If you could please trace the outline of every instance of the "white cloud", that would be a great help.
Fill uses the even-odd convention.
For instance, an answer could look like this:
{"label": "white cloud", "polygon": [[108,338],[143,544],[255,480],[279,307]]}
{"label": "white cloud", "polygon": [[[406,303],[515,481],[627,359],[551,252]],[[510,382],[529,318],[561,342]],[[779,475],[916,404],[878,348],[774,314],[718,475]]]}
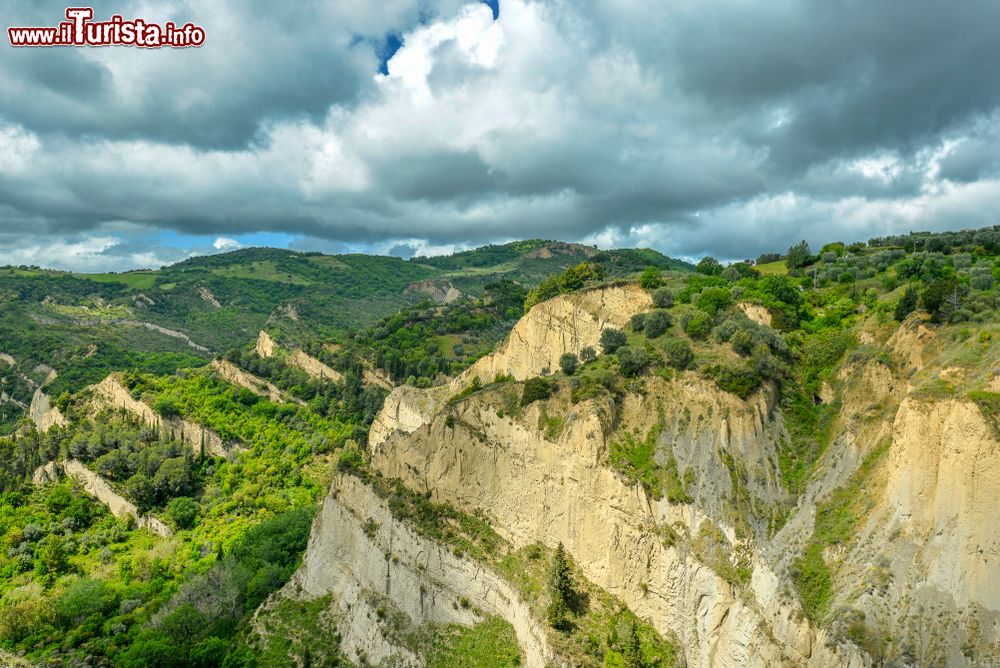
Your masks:
{"label": "white cloud", "polygon": [[223,237],[217,237],[212,245],[217,251],[229,251],[238,249],[242,247],[240,243],[234,239]]}

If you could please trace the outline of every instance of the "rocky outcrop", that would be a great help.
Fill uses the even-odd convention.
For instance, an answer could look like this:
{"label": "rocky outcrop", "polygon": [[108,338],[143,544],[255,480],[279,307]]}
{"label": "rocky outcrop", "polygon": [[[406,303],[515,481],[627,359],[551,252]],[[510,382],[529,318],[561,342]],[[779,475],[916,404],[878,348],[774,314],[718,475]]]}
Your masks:
{"label": "rocky outcrop", "polygon": [[0,361],[4,362],[9,366],[16,366],[16,361],[14,357],[6,353],[0,353]]}
{"label": "rocky outcrop", "polygon": [[280,403],[291,401],[303,405],[301,400],[288,396],[272,383],[255,375],[241,369],[229,361],[222,359],[217,359],[212,362],[211,367],[225,381],[244,388],[259,396],[264,397],[273,402]]}
{"label": "rocky outcrop", "polygon": [[29,408],[29,415],[38,432],[44,432],[54,426],[66,426],[67,421],[59,409],[51,403],[50,397],[39,387],[34,393],[31,404]]}
{"label": "rocky outcrop", "polygon": [[760,325],[771,326],[772,322],[772,316],[769,310],[765,307],[761,305],[748,302],[740,302],[737,305],[750,320]]}
{"label": "rocky outcrop", "polygon": [[[740,589],[691,555],[690,543],[664,544],[664,531],[694,537],[706,519],[715,522],[738,544],[723,507],[734,483],[723,460],[709,461],[720,449],[742,468],[755,467],[758,488],[751,490],[755,498],[775,501],[782,495],[771,464],[755,465],[760,458],[771,456],[759,445],[767,440],[769,406],[765,399],[749,413],[742,402],[692,379],[664,388],[647,387],[649,394],[671,402],[672,415],[690,414],[687,424],[669,422],[661,438],[672,443],[679,470],[696,469],[703,505],[676,505],[651,499],[644,490],[606,467],[606,408],[587,401],[562,416],[566,426],[558,438],[549,438],[535,426],[541,423],[543,406],[534,403],[520,419],[498,416],[499,399],[486,392],[438,411],[427,425],[391,433],[373,449],[372,465],[386,476],[402,479],[408,486],[465,509],[485,512],[494,527],[517,547],[533,543],[564,544],[588,578],[622,600],[664,635],[676,634],[691,666],[798,665],[863,665],[860,657],[847,648],[837,646],[803,620],[794,602],[761,584],[769,598],[766,605],[755,597],[753,587]],[[627,428],[644,435],[643,420],[655,420],[656,412],[637,398],[624,409]],[[412,425],[423,418],[404,415]]]}
{"label": "rocky outcrop", "polygon": [[606,328],[624,328],[633,314],[650,309],[652,303],[649,294],[636,284],[623,284],[597,288],[559,296],[536,305],[517,323],[504,343],[498,350],[482,358],[457,378],[452,385],[453,390],[467,386],[475,377],[484,382],[491,382],[499,375],[509,375],[521,380],[558,370],[560,357],[566,353],[579,354],[584,347],[599,349],[600,334]]}
{"label": "rocky outcrop", "polygon": [[273,356],[277,348],[277,343],[266,331],[260,330],[255,346],[255,353],[262,358],[269,358]]}
{"label": "rocky outcrop", "polygon": [[168,526],[157,518],[139,513],[137,507],[127,499],[116,492],[108,482],[77,460],[70,459],[62,462],[53,461],[36,469],[32,477],[33,484],[39,485],[57,480],[60,475],[65,475],[79,481],[86,493],[105,505],[115,517],[134,517],[138,527],[147,529],[161,536],[167,537],[172,533]]}
{"label": "rocky outcrop", "polygon": [[512,624],[529,668],[542,668],[553,663],[554,657],[542,627],[532,616],[528,605],[509,583],[492,571],[467,558],[457,556],[447,547],[424,538],[394,518],[386,503],[365,484],[349,475],[338,475],[334,481],[314,524],[302,564],[282,594],[310,599],[334,592],[342,651],[360,664],[424,666],[419,650],[409,645],[388,623],[384,612],[386,608],[404,614],[410,624],[474,624],[486,615],[502,617]]}
{"label": "rocky outcrop", "polygon": [[106,408],[125,409],[147,424],[159,424],[163,430],[172,432],[190,446],[195,452],[199,452],[203,442],[206,453],[221,457],[229,457],[233,450],[238,450],[239,446],[225,444],[215,432],[197,423],[179,417],[167,418],[158,414],[149,406],[143,402],[133,398],[131,394],[114,375],[110,375],[99,383],[91,387],[93,399]]}
{"label": "rocky outcrop", "polygon": [[199,296],[207,303],[215,309],[221,308],[221,304],[215,297],[208,288],[200,285],[197,289]]}
{"label": "rocky outcrop", "polygon": [[448,304],[453,302],[462,297],[462,293],[450,283],[430,280],[413,283],[407,287],[407,291],[414,292],[421,292],[431,298],[434,302]]}
{"label": "rocky outcrop", "polygon": [[296,349],[288,356],[287,361],[290,365],[297,367],[312,377],[322,381],[338,382],[343,382],[344,379],[343,374],[335,370],[299,349]]}

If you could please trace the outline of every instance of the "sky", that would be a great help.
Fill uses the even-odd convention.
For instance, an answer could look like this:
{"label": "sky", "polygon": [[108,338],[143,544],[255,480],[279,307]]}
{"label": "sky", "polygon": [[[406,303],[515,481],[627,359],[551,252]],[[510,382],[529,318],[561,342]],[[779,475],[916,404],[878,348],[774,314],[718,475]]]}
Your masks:
{"label": "sky", "polygon": [[[96,20],[115,15],[204,26],[207,41],[199,49],[15,48],[0,43],[0,264],[33,264],[82,272],[161,266],[189,256],[257,245],[334,253],[437,254],[520,238],[551,238],[609,247],[646,246],[679,257],[751,258],[806,238],[814,246],[915,230],[957,229],[1000,224],[1000,4],[994,0],[777,0],[765,3],[742,0],[501,0],[488,3],[462,0],[150,1],[93,2]],[[66,6],[47,0],[0,0],[4,26],[56,25]]]}

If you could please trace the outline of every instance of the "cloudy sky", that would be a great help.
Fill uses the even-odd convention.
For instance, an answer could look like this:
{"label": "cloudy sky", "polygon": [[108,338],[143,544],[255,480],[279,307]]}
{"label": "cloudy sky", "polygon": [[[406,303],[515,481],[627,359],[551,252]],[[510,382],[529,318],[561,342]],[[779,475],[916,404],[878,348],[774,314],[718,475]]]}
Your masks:
{"label": "cloudy sky", "polygon": [[[556,238],[613,247],[643,245],[679,256],[754,257],[806,237],[813,245],[919,229],[950,229],[1000,224],[1000,4],[995,0],[780,0],[764,3],[747,0],[501,0],[489,3],[460,0],[333,0],[286,3],[263,0],[94,2],[97,20],[116,15],[203,25],[208,41],[198,49],[75,48],[16,49],[0,44],[0,263],[33,264],[78,270],[123,270],[253,244],[330,252],[435,253],[524,237]],[[46,0],[0,0],[4,25],[56,25],[66,5]]]}

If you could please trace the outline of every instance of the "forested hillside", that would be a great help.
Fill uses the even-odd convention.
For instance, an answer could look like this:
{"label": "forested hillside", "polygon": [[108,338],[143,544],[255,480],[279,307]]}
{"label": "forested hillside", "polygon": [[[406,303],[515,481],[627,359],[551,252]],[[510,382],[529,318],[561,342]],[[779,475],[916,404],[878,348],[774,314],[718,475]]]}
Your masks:
{"label": "forested hillside", "polygon": [[[651,666],[710,663],[702,648],[718,640],[738,657],[745,639],[778,664],[863,663],[986,665],[1000,655],[1000,640],[982,623],[994,602],[988,593],[959,613],[910,583],[908,568],[890,560],[909,553],[908,529],[880,519],[882,488],[895,489],[889,462],[907,445],[893,440],[893,418],[905,424],[908,400],[969,407],[994,430],[998,406],[1000,227],[967,232],[911,235],[812,249],[804,242],[772,256],[724,265],[709,256],[693,267],[647,250],[602,251],[556,242],[520,242],[439,258],[328,256],[259,249],[194,259],[157,271],[83,277],[22,267],[0,270],[3,393],[0,453],[0,648],[40,666],[179,666],[364,665],[394,656],[408,666],[513,665]],[[703,591],[724,614],[714,627],[689,626],[671,606],[685,606],[679,577],[688,593]],[[336,562],[350,552],[413,586],[369,592],[361,571]],[[407,607],[427,586],[449,603],[429,622]],[[469,583],[493,581],[525,606],[515,614]],[[408,559],[441,548],[435,580]],[[594,476],[575,506],[545,516],[586,477]],[[325,578],[344,571],[353,577],[350,603]],[[628,542],[604,535],[612,505]],[[808,656],[789,646],[785,632],[811,638]],[[576,516],[594,519],[583,531],[559,523]],[[353,533],[350,542],[321,535],[331,526]],[[940,634],[920,625],[943,614]],[[988,546],[981,557],[990,569],[998,556]]]}

